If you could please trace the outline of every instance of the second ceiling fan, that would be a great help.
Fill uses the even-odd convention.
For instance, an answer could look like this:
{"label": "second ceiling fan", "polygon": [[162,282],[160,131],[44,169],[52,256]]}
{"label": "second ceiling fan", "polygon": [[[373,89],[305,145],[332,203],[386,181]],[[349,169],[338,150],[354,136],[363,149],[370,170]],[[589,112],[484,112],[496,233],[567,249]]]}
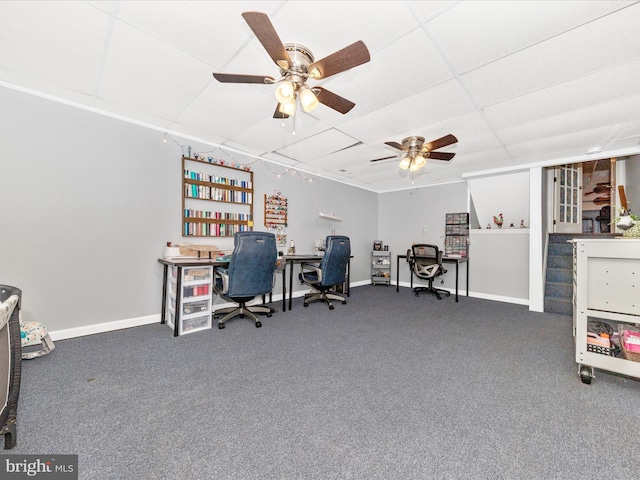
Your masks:
{"label": "second ceiling fan", "polygon": [[417,136],[411,136],[403,139],[402,144],[392,141],[384,143],[402,151],[401,154],[370,160],[370,162],[376,162],[389,159],[402,157],[399,167],[404,170],[416,171],[425,166],[427,158],[436,160],[449,161],[455,156],[455,153],[447,152],[440,152],[434,151],[456,143],[458,138],[451,134],[446,135],[446,136],[425,144],[425,137]]}
{"label": "second ceiling fan", "polygon": [[319,86],[308,87],[307,79],[321,80],[367,62],[371,59],[369,52],[363,41],[358,41],[328,56],[316,61],[310,50],[303,45],[295,43],[283,44],[267,15],[260,12],[243,12],[242,16],[274,62],[280,69],[281,78],[276,80],[271,76],[218,73],[212,73],[216,80],[225,83],[235,83],[280,84],[276,90],[277,106],[273,118],[286,118],[295,114],[298,99],[305,111],[310,112],[321,103],[343,114],[349,112],[356,104]]}

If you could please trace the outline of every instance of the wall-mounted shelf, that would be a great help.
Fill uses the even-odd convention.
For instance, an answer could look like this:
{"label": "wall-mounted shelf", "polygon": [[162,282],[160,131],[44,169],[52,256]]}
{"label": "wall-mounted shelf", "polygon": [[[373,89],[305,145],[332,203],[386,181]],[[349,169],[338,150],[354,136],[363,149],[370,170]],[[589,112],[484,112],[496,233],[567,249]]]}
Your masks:
{"label": "wall-mounted shelf", "polygon": [[264,195],[264,223],[265,227],[269,228],[286,227],[288,222],[287,218],[288,206],[288,199],[276,191],[273,195]]}
{"label": "wall-mounted shelf", "polygon": [[186,237],[210,237],[233,236],[236,232],[253,230],[253,171],[219,164],[212,161],[187,157],[182,156],[183,173],[182,214],[182,235]]}

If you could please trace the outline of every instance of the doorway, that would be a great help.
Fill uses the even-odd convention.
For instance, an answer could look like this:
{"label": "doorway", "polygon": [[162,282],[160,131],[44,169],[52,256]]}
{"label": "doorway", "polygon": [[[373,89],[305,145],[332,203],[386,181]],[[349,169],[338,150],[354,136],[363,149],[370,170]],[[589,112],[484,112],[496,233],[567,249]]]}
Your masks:
{"label": "doorway", "polygon": [[608,158],[554,167],[553,180],[554,184],[553,207],[553,233],[570,233],[609,234],[611,230],[612,212],[615,206],[615,159]]}

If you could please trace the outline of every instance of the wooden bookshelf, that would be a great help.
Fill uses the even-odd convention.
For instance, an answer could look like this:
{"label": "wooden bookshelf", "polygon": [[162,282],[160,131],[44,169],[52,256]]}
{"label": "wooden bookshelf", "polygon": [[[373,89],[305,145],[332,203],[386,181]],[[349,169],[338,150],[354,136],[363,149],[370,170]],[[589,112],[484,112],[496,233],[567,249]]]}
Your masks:
{"label": "wooden bookshelf", "polygon": [[182,186],[182,237],[216,237],[233,236],[236,232],[253,230],[253,172],[249,170],[226,165],[222,165],[212,160],[193,158],[182,156],[183,177]]}

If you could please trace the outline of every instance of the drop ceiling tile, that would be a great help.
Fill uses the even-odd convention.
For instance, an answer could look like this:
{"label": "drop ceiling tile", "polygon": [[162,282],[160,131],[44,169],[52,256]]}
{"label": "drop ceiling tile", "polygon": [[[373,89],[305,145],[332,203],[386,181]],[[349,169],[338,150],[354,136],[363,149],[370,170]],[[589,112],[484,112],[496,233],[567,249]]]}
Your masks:
{"label": "drop ceiling tile", "polygon": [[285,120],[281,120],[272,118],[272,113],[274,105],[272,104],[271,115],[264,116],[256,123],[232,136],[229,142],[249,146],[251,150],[258,154],[263,154],[273,151],[280,151],[286,155],[283,149],[288,146],[295,144],[324,131],[330,127],[307,115],[298,113],[295,117],[291,117]]}
{"label": "drop ceiling tile", "polygon": [[507,144],[516,144],[534,140],[538,138],[552,137],[584,130],[590,130],[607,125],[615,125],[622,122],[631,122],[639,118],[640,106],[640,94],[634,96],[615,99],[607,102],[589,106],[554,116],[504,129],[498,131],[497,135]]}
{"label": "drop ceiling tile", "polygon": [[[358,110],[355,112],[357,117],[402,99],[410,97],[424,90],[450,80],[454,75],[423,31],[419,29],[411,32],[378,51],[370,62],[354,69],[349,76],[336,75],[323,84],[330,90],[350,98],[357,99]],[[389,74],[398,70],[398,66],[411,65],[411,69],[398,74]]]}
{"label": "drop ceiling tile", "polygon": [[451,80],[385,107],[350,121],[346,121],[340,125],[340,129],[346,133],[367,143],[372,143],[382,138],[391,138],[401,132],[409,131],[420,125],[424,126],[443,121],[469,112],[473,110],[473,105],[468,97],[457,81]]}
{"label": "drop ceiling tile", "polygon": [[[252,85],[228,84],[221,84],[212,79],[206,78],[209,83],[201,93],[192,99],[180,114],[175,117],[175,122],[205,132],[221,137],[230,138],[265,118],[273,114],[275,100],[262,92],[256,87]],[[239,98],[243,100],[244,104],[237,103]]]}
{"label": "drop ceiling tile", "polygon": [[[31,80],[32,85],[44,85],[43,90],[49,92],[62,89],[72,92],[93,95],[100,69],[106,35],[109,23],[108,15],[82,2],[41,2],[1,1],[0,6],[0,64],[4,70]],[[47,84],[51,85],[52,89],[46,88]]]}
{"label": "drop ceiling tile", "polygon": [[306,161],[306,165],[315,165],[328,171],[344,169],[351,170],[358,165],[368,164],[371,159],[375,158],[380,154],[373,148],[364,144],[359,144],[348,148]]}
{"label": "drop ceiling tile", "polygon": [[306,162],[322,156],[356,144],[357,140],[335,129],[329,129],[315,135],[278,150],[280,154]]}
{"label": "drop ceiling tile", "polygon": [[461,76],[462,81],[479,106],[484,107],[579,77],[621,63],[634,60],[640,57],[640,31],[637,27],[640,22],[640,4],[635,4],[598,20],[562,34],[506,57]]}
{"label": "drop ceiling tile", "polygon": [[105,101],[127,105],[133,110],[140,110],[156,116],[172,118],[184,109],[186,105],[211,82],[211,71],[208,65],[149,35],[120,22],[115,23],[99,91],[99,97]]}
{"label": "drop ceiling tile", "polygon": [[118,18],[137,28],[152,34],[178,48],[212,65],[223,66],[232,58],[235,51],[244,44],[252,33],[241,15],[244,11],[260,10],[267,13],[274,10],[279,2],[273,1],[195,1],[191,2],[179,1],[162,1],[150,6],[148,2],[125,1],[118,4]]}
{"label": "drop ceiling tile", "polygon": [[621,8],[634,2],[558,1],[554,0],[546,1],[530,1],[507,2],[503,1],[460,2],[440,15],[428,22],[427,27],[457,72],[464,73],[572,29],[587,22]]}
{"label": "drop ceiling tile", "polygon": [[494,128],[501,129],[553,117],[571,111],[579,111],[588,106],[610,101],[638,93],[638,84],[637,80],[640,76],[640,59],[595,72],[564,83],[559,84],[490,106],[486,107],[484,111],[486,117]]}
{"label": "drop ceiling tile", "polygon": [[[404,2],[392,1],[379,1],[366,3],[341,1],[286,1],[283,6],[271,19],[283,42],[299,42],[310,48],[318,60],[335,52],[361,39],[372,53],[398,36],[419,26],[418,22]],[[295,18],[299,21],[290,21]]]}

